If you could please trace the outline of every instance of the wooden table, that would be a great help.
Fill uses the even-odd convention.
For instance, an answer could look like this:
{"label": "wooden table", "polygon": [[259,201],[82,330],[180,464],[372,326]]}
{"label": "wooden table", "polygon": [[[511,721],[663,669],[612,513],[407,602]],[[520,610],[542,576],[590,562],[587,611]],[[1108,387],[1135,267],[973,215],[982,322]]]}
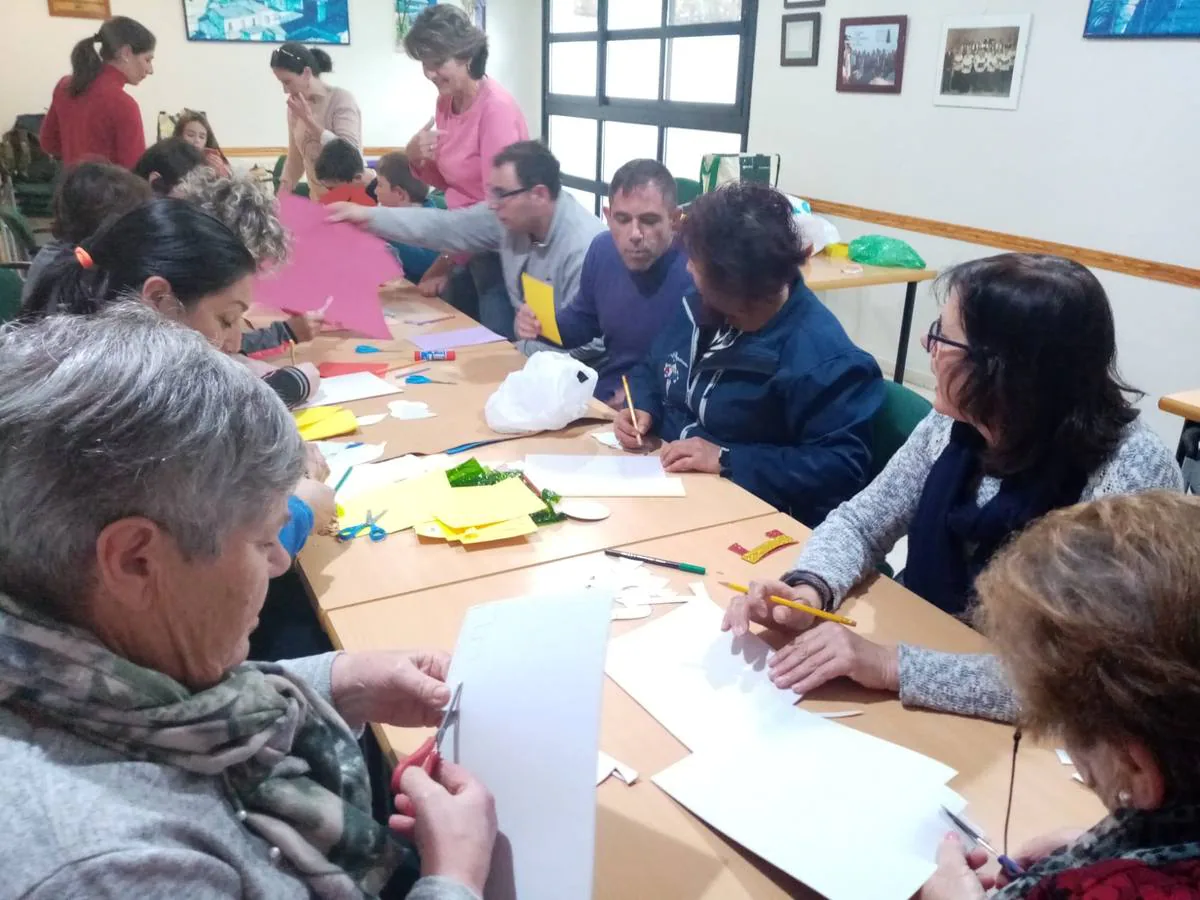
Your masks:
{"label": "wooden table", "polygon": [[[598,788],[595,899],[718,900],[815,896],[789,877],[724,839],[650,783],[651,776],[686,757],[686,749],[609,679],[605,680],[600,748],[638,770],[641,779],[631,788],[612,778]],[[970,801],[969,815],[997,839],[1002,831],[1012,745],[1012,728],[988,722],[902,708],[896,699],[837,681],[804,698],[804,708],[814,711],[862,709],[865,714],[844,723],[937,758],[959,771],[951,786]],[[594,570],[601,557],[591,553],[322,613],[339,646],[355,651],[405,645],[453,649],[463,616],[471,606],[496,599],[554,591]],[[808,529],[786,516],[776,513],[634,544],[636,552],[708,565],[710,574],[703,578],[661,570],[682,593],[692,581],[703,580],[713,600],[725,605],[730,594],[718,582],[759,578],[783,571],[794,556],[795,547],[784,550],[753,567],[726,549],[734,542],[752,543],[774,527],[803,541]],[[1031,836],[1062,826],[1090,827],[1104,815],[1096,796],[1074,781],[1050,750],[1023,743],[1019,757],[1010,841],[1014,848]],[[846,606],[864,635],[886,642],[908,641],[951,651],[976,652],[987,649],[982,636],[882,577]],[[426,731],[382,728],[383,741],[401,753],[416,749]],[[820,824],[795,811],[797,833]],[[643,625],[644,621],[613,623],[614,636]],[[771,804],[772,797],[747,797],[747,803]]]}
{"label": "wooden table", "polygon": [[893,377],[896,383],[903,383],[916,298],[916,284],[936,278],[938,271],[927,269],[917,270],[855,264],[849,260],[835,259],[824,254],[819,254],[810,258],[803,270],[806,285],[813,291],[821,291],[898,284],[906,285],[899,340]]}
{"label": "wooden table", "polygon": [[1195,389],[1161,397],[1158,405],[1161,410],[1182,417],[1184,422],[1177,450],[1177,462],[1182,464],[1187,454],[1187,449],[1184,438],[1189,428],[1200,423],[1200,389]]}

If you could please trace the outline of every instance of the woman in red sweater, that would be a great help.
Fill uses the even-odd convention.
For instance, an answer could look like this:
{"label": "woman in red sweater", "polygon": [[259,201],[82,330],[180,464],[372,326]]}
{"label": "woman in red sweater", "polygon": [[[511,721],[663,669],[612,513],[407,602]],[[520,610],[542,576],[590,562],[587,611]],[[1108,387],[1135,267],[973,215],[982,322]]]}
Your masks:
{"label": "woman in red sweater", "polygon": [[54,91],[51,105],[41,130],[40,139],[43,149],[69,166],[86,159],[108,161],[130,169],[146,149],[143,122],[138,104],[123,90],[126,84],[136,85],[153,72],[155,37],[148,29],[133,19],[119,16],[106,20],[96,34],[77,42],[71,53],[72,73],[59,81]]}

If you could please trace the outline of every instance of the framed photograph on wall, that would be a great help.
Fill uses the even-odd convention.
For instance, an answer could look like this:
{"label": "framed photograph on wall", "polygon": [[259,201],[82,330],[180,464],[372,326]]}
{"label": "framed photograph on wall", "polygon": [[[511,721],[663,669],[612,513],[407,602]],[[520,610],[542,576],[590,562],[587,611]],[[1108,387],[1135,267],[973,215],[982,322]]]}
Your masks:
{"label": "framed photograph on wall", "polygon": [[1090,0],[1084,31],[1085,38],[1175,38],[1200,37],[1200,0],[1114,0]]}
{"label": "framed photograph on wall", "polygon": [[348,0],[320,0],[316,2],[298,2],[294,0],[276,0],[270,3],[248,3],[244,0],[183,0],[185,22],[188,40],[199,42],[233,42],[278,43],[293,41],[311,44],[349,45],[350,41]]}
{"label": "framed photograph on wall", "polygon": [[907,16],[852,18],[841,19],[836,89],[840,92],[884,93],[901,93],[907,28]]}
{"label": "framed photograph on wall", "polygon": [[953,17],[944,22],[940,48],[942,60],[934,102],[939,105],[1016,110],[1018,103],[1032,18],[1031,14]]}
{"label": "framed photograph on wall", "polygon": [[50,16],[103,19],[111,17],[110,0],[48,0],[48,10]]}
{"label": "framed photograph on wall", "polygon": [[821,20],[821,13],[803,13],[783,16],[781,42],[781,66],[818,66]]}

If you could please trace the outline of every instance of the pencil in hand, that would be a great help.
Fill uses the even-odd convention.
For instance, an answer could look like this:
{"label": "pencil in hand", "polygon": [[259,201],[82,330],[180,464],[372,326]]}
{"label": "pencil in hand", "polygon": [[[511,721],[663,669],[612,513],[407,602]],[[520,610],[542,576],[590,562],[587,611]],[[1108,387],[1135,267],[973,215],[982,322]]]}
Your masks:
{"label": "pencil in hand", "polygon": [[643,441],[640,429],[638,427],[633,399],[627,378],[623,373],[622,378],[622,382],[625,392],[628,411],[630,416],[631,422],[637,441],[639,447],[643,447]]}
{"label": "pencil in hand", "polygon": [[[855,620],[801,603],[773,595],[767,596],[771,602],[830,621],[850,627],[857,626]],[[743,585],[729,582],[720,582],[721,585],[737,593],[744,594],[749,594],[749,588]]]}

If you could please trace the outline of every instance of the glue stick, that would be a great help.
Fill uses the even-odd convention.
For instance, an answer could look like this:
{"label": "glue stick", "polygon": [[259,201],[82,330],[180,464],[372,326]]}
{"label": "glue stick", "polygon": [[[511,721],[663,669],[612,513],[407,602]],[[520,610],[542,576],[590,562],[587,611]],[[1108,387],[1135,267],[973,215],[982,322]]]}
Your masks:
{"label": "glue stick", "polygon": [[414,361],[454,361],[456,358],[456,350],[441,350],[437,351],[414,351]]}

